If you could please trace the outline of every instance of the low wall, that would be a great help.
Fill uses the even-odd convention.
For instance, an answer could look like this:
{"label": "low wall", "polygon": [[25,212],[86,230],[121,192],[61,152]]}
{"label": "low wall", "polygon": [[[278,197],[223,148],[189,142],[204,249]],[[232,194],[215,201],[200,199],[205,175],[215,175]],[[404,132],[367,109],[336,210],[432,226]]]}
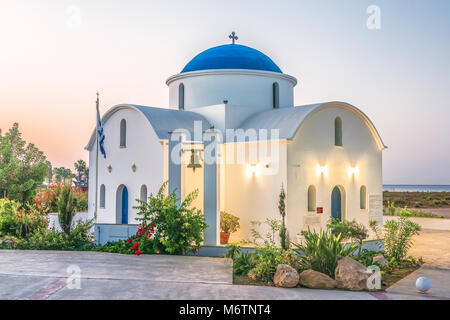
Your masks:
{"label": "low wall", "polygon": [[[209,257],[219,257],[223,256],[227,253],[228,249],[225,245],[217,246],[209,246],[205,245],[201,247],[196,255],[200,256]],[[367,250],[378,251],[383,250],[383,240],[369,240],[363,242],[362,248]],[[243,252],[251,252],[255,250],[255,247],[247,247],[243,246],[241,248]],[[187,255],[194,255],[192,252]]]}
{"label": "low wall", "polygon": [[[58,219],[58,213],[49,213],[49,223],[48,228],[52,228],[59,231],[62,231],[59,224]],[[75,222],[80,221],[84,222],[88,220],[88,213],[86,212],[77,212],[74,217],[73,219],[73,223],[77,223]]]}
{"label": "low wall", "polygon": [[110,241],[114,241],[123,240],[127,239],[133,235],[135,235],[138,229],[138,225],[132,224],[94,224],[94,239],[96,244],[102,245]]}

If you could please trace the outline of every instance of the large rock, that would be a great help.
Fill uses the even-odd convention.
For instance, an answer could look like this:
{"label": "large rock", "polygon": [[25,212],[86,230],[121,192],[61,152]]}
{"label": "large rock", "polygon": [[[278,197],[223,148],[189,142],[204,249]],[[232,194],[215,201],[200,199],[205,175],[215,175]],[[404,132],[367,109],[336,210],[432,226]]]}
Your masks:
{"label": "large rock", "polygon": [[373,260],[372,263],[376,263],[377,262],[380,266],[384,267],[388,265],[388,262],[383,255],[379,255],[374,257],[373,256]]}
{"label": "large rock", "polygon": [[350,290],[368,290],[367,284],[367,280],[371,275],[372,273],[367,271],[367,269],[365,266],[351,258],[346,257],[339,260],[337,266],[335,270],[335,279],[337,282],[338,289],[339,288]]}
{"label": "large rock", "polygon": [[274,284],[278,287],[289,288],[294,287],[298,284],[299,280],[299,276],[297,271],[293,268],[288,265],[284,264],[280,264],[277,266],[277,270],[274,277]]}
{"label": "large rock", "polygon": [[337,285],[336,281],[327,275],[313,270],[304,270],[299,276],[299,283],[303,286],[310,288],[319,289],[332,289],[336,287]]}

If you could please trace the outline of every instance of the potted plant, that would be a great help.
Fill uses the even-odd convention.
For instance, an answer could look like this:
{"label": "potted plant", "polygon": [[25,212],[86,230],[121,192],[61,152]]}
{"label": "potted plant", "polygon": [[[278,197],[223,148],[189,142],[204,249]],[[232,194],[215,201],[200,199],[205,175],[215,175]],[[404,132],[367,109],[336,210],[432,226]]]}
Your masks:
{"label": "potted plant", "polygon": [[240,228],[240,226],[239,222],[240,218],[228,213],[224,211],[220,211],[220,227],[221,231],[220,236],[220,243],[223,244],[227,244],[231,233],[235,232],[236,230]]}

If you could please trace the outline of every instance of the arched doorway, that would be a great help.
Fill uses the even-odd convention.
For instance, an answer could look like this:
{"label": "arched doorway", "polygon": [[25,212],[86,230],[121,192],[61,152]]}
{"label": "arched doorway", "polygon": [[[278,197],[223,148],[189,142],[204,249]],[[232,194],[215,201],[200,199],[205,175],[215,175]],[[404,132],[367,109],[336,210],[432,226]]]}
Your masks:
{"label": "arched doorway", "polygon": [[344,203],[345,199],[345,196],[343,188],[338,186],[335,186],[332,191],[331,198],[331,215],[332,217],[341,221],[343,217],[343,212],[345,207]]}
{"label": "arched doorway", "polygon": [[120,185],[117,190],[116,197],[116,224],[128,224],[128,190],[126,186],[124,185]]}

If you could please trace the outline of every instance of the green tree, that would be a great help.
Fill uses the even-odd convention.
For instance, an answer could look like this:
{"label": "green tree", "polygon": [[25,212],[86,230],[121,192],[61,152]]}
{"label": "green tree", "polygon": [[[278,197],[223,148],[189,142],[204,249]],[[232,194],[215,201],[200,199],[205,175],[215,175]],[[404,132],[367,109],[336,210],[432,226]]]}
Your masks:
{"label": "green tree", "polygon": [[62,167],[57,167],[59,168],[54,168],[53,170],[55,177],[56,180],[65,184],[69,181],[71,182],[73,175],[70,169]]}
{"label": "green tree", "polygon": [[76,172],[75,177],[77,187],[79,188],[82,183],[87,183],[88,175],[89,170],[85,161],[81,159],[74,163],[74,167]]}
{"label": "green tree", "polygon": [[282,217],[282,223],[281,227],[279,231],[280,240],[281,248],[284,250],[288,250],[290,246],[290,244],[289,235],[285,225],[286,207],[285,200],[286,202],[286,196],[283,185],[282,184],[281,190],[279,196],[279,202],[278,206],[279,212]]}
{"label": "green tree", "polygon": [[71,229],[72,225],[72,221],[76,211],[78,201],[72,189],[70,184],[65,184],[61,190],[58,199],[57,203],[58,211],[58,221],[62,230],[67,234],[70,234]]}
{"label": "green tree", "polygon": [[12,127],[3,136],[0,130],[0,196],[7,197],[20,202],[23,204],[34,197],[37,187],[42,184],[48,172],[48,164],[44,153],[37,148],[34,144],[24,141],[20,132],[18,123],[14,123]]}

